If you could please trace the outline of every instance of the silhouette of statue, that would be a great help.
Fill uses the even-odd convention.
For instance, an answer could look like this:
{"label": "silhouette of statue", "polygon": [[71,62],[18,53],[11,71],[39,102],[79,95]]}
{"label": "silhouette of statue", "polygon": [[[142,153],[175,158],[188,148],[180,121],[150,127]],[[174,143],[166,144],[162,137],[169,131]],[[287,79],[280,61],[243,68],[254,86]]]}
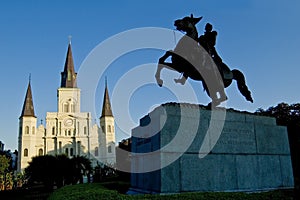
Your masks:
{"label": "silhouette of statue", "polygon": [[224,64],[221,58],[218,54],[215,48],[216,42],[217,33],[216,31],[212,31],[213,27],[210,23],[207,23],[205,27],[205,33],[199,37],[199,43],[208,53],[212,58],[217,66],[219,70],[220,74],[222,74],[223,80],[226,76],[227,79],[232,79],[232,74],[230,70],[227,65]]}
{"label": "silhouette of statue", "polygon": [[[217,53],[215,47],[217,32],[212,30],[212,25],[208,23],[205,28],[206,33],[198,38],[198,33],[195,26],[203,17],[195,18],[191,14],[191,17],[186,17],[176,20],[174,24],[177,30],[182,31],[186,33],[179,41],[174,50],[175,51],[169,50],[159,59],[157,70],[155,76],[159,86],[163,86],[163,81],[160,77],[161,70],[165,68],[177,71],[183,74],[183,78],[173,80],[177,83],[184,84],[188,77],[193,78],[191,79],[201,81],[206,92],[212,100],[211,105],[216,106],[227,99],[224,89],[232,83],[232,80],[236,80],[238,88],[241,93],[248,101],[253,102],[251,95],[251,93],[246,85],[243,73],[236,69],[230,70]],[[166,62],[166,59],[171,56],[171,62]]]}
{"label": "silhouette of statue", "polygon": [[199,42],[202,47],[209,53],[215,62],[216,63],[221,63],[222,61],[222,60],[216,51],[215,46],[216,42],[217,32],[216,31],[212,31],[213,27],[210,23],[207,23],[205,27],[205,33],[199,37]]}

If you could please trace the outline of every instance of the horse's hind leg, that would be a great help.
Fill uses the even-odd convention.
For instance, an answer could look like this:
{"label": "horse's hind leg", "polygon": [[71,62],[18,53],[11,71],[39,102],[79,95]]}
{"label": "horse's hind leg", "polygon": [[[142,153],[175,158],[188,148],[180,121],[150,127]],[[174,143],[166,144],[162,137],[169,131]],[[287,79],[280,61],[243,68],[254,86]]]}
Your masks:
{"label": "horse's hind leg", "polygon": [[237,85],[239,90],[241,93],[246,99],[247,100],[253,103],[253,98],[252,100],[251,92],[249,91],[245,81],[245,77],[244,77],[243,73],[238,70],[232,70],[233,75],[233,79],[237,81]]}

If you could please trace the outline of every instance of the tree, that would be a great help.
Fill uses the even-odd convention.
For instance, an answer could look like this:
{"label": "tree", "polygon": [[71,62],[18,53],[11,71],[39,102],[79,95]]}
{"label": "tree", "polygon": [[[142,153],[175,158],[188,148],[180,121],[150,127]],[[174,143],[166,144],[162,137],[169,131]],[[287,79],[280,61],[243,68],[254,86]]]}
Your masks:
{"label": "tree", "polygon": [[4,174],[8,169],[10,165],[10,159],[8,158],[4,155],[0,155],[0,174]]}
{"label": "tree", "polygon": [[54,184],[56,174],[55,170],[56,166],[56,158],[53,156],[49,155],[45,155],[43,156],[33,157],[32,160],[27,168],[25,168],[25,173],[29,181],[29,183],[33,184],[35,182],[43,183],[47,188],[51,188]]}
{"label": "tree", "polygon": [[6,175],[8,171],[8,169],[10,165],[10,159],[5,156],[7,155],[0,155],[0,190],[5,190],[6,186]]}
{"label": "tree", "polygon": [[19,172],[19,174],[18,172],[14,178],[16,179],[14,179],[15,185],[17,188],[21,188],[26,181],[25,173],[21,172]]}
{"label": "tree", "polygon": [[287,103],[281,103],[274,107],[270,107],[266,110],[261,109],[258,109],[256,113],[270,116],[275,117],[277,121],[278,125],[289,126],[293,125],[297,125],[300,126],[300,103],[288,105]]}
{"label": "tree", "polygon": [[25,173],[30,183],[43,183],[47,188],[51,189],[55,184],[58,188],[68,184],[75,184],[79,182],[82,183],[83,181],[83,176],[89,174],[92,168],[90,160],[85,157],[81,156],[75,156],[71,159],[64,155],[51,156],[51,155],[42,156],[34,157],[27,168],[25,169]]}
{"label": "tree", "polygon": [[73,179],[73,173],[71,160],[64,154],[60,155],[55,156],[56,162],[55,166],[53,170],[55,170],[55,181],[58,188],[59,188],[65,185],[71,184]]}
{"label": "tree", "polygon": [[79,181],[81,183],[83,183],[83,176],[88,175],[88,179],[89,178],[91,170],[92,170],[91,163],[91,162],[88,158],[81,156],[74,156],[71,160],[72,164],[73,176],[73,184],[77,183]]}

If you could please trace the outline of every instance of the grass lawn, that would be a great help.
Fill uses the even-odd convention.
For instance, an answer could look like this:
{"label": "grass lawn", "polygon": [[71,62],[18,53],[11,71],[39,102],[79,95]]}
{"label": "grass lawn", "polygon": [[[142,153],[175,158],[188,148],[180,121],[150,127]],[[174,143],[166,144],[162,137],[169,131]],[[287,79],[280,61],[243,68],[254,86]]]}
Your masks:
{"label": "grass lawn", "polygon": [[170,199],[174,200],[216,200],[230,200],[234,199],[241,200],[293,200],[293,191],[276,191],[257,193],[253,193],[249,194],[245,193],[213,192],[184,193],[180,194],[168,195],[125,195],[118,192],[124,192],[128,189],[128,184],[117,182],[112,183],[101,183],[83,184],[66,186],[62,188],[57,190],[49,196],[49,200],[98,200],[100,199],[109,200],[166,200]]}

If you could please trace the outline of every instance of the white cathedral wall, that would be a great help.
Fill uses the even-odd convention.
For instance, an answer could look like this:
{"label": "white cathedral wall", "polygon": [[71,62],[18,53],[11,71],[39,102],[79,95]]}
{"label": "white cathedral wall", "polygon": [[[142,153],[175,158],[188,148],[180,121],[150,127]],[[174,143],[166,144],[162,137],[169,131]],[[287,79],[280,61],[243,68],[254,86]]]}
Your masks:
{"label": "white cathedral wall", "polygon": [[25,169],[28,165],[28,164],[32,159],[33,157],[44,154],[44,143],[43,139],[44,133],[44,129],[42,125],[37,128],[36,127],[36,123],[37,119],[34,117],[25,117],[27,116],[21,118],[20,120],[19,141],[19,154],[18,167],[18,171]]}
{"label": "white cathedral wall", "polygon": [[[109,133],[105,134],[97,124],[91,125],[91,113],[67,113],[47,112],[46,121],[46,129],[42,124],[36,129],[36,118],[26,118],[20,120],[20,124],[22,133],[22,137],[19,138],[19,151],[21,155],[20,160],[20,169],[25,169],[33,157],[40,155],[40,151],[42,148],[42,155],[48,154],[52,155],[63,154],[67,154],[71,157],[71,147],[74,155],[85,156],[91,160],[94,167],[95,166],[100,163],[109,164],[115,164],[115,137],[114,122],[113,118],[104,120],[106,125],[105,130],[108,132],[107,125],[111,125],[111,130]],[[24,148],[28,149],[28,156],[24,157]],[[29,133],[24,133],[27,125],[29,128]],[[72,120],[72,125],[68,124],[68,120]],[[108,152],[108,146],[110,146],[111,152]],[[65,152],[67,148],[69,152]],[[69,131],[71,131],[69,136]]]}
{"label": "white cathedral wall", "polygon": [[115,134],[114,121],[114,117],[107,116],[100,119],[101,130],[102,129],[103,131],[103,141],[102,148],[103,156],[102,160],[105,160],[105,163],[113,165],[116,163],[115,143]]}

